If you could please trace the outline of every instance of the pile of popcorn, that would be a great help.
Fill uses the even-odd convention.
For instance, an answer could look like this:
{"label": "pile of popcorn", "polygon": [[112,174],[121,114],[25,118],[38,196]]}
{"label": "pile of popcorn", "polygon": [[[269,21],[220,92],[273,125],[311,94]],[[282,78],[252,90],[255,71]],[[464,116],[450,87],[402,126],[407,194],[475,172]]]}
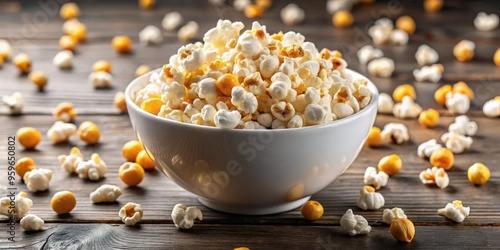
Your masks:
{"label": "pile of popcorn", "polygon": [[326,49],[319,51],[312,42],[306,42],[302,34],[293,32],[268,34],[265,27],[254,21],[251,29],[240,33],[244,26],[241,22],[232,22],[228,20],[219,20],[216,27],[208,31],[203,38],[204,43],[187,44],[179,49],[177,54],[172,56],[161,72],[151,74],[148,86],[135,93],[134,102],[143,109],[158,116],[181,122],[231,129],[297,128],[325,123],[352,115],[367,106],[372,99],[373,95],[364,79],[347,79],[346,74],[347,64],[339,52]]}

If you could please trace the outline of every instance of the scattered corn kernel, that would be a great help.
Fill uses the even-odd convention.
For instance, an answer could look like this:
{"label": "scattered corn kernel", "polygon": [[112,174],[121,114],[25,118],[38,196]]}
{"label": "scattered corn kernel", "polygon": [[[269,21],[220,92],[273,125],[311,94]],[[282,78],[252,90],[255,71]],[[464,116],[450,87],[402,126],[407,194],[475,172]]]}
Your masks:
{"label": "scattered corn kernel", "polygon": [[381,135],[381,131],[380,128],[376,127],[372,127],[370,131],[366,140],[366,144],[371,147],[378,147],[380,144],[382,139]]}
{"label": "scattered corn kernel", "polygon": [[453,49],[453,53],[456,58],[461,62],[471,61],[474,56],[474,51],[476,46],[474,42],[467,40],[461,40]]}
{"label": "scattered corn kernel", "polygon": [[135,162],[136,159],[139,152],[143,150],[143,146],[142,145],[139,141],[135,140],[131,140],[123,145],[122,150],[122,154],[127,161],[130,162]]}
{"label": "scattered corn kernel", "polygon": [[125,98],[125,93],[120,91],[115,94],[113,101],[114,104],[117,108],[119,110],[122,112],[126,112],[127,110],[127,109]]}
{"label": "scattered corn kernel", "polygon": [[22,53],[13,58],[13,62],[14,66],[16,66],[22,74],[27,74],[31,69],[32,64],[31,60],[27,54],[23,53]]}
{"label": "scattered corn kernel", "polygon": [[301,207],[301,213],[305,219],[312,221],[317,220],[321,218],[324,212],[323,206],[318,202],[316,201],[311,200],[307,202]]}
{"label": "scattered corn kernel", "polygon": [[68,35],[63,35],[59,40],[59,45],[61,49],[65,50],[74,51],[76,47],[77,43],[77,41],[72,37]]}
{"label": "scattered corn kernel", "polygon": [[335,13],[332,18],[332,22],[333,26],[340,28],[344,28],[348,27],[352,25],[354,21],[354,17],[353,16],[349,11],[345,10],[342,10]]}
{"label": "scattered corn kernel", "polygon": [[160,98],[152,98],[145,100],[141,105],[141,109],[142,109],[151,114],[156,115],[160,112],[161,108],[165,103],[162,102]]}
{"label": "scattered corn kernel", "polygon": [[139,152],[136,158],[135,162],[143,167],[145,170],[149,170],[154,169],[155,165],[155,164],[151,158],[149,156],[145,150],[143,150]]}
{"label": "scattered corn kernel", "polygon": [[141,65],[136,69],[135,74],[135,76],[138,77],[143,75],[151,71],[151,68],[149,66],[145,65]]}
{"label": "scattered corn kernel", "polygon": [[60,13],[59,13],[61,17],[62,18],[66,20],[77,17],[80,15],[80,11],[78,5],[75,3],[71,2],[69,3],[65,3],[65,4],[61,6],[60,11]]}
{"label": "scattered corn kernel", "polygon": [[434,151],[430,157],[430,163],[434,166],[448,170],[453,166],[454,160],[454,155],[452,151],[450,149],[446,148],[439,148],[435,150]]}
{"label": "scattered corn kernel", "polygon": [[219,92],[226,96],[231,96],[232,88],[239,85],[238,77],[236,75],[232,74],[225,74],[217,78],[216,83],[216,87]]}
{"label": "scattered corn kernel", "polygon": [[434,13],[440,11],[443,5],[444,0],[424,0],[424,8],[427,12]]}
{"label": "scattered corn kernel", "polygon": [[28,77],[37,88],[41,91],[44,89],[48,82],[48,78],[46,74],[44,72],[40,71],[34,71],[29,74]]}
{"label": "scattered corn kernel", "polygon": [[443,106],[445,106],[446,100],[446,95],[450,92],[452,92],[452,86],[448,84],[446,85],[444,85],[436,90],[434,94],[434,98],[436,101],[438,103]]}
{"label": "scattered corn kernel", "polygon": [[405,31],[408,35],[412,35],[415,32],[416,26],[415,22],[413,18],[407,15],[399,17],[396,21],[396,28]]}
{"label": "scattered corn kernel", "polygon": [[413,222],[405,218],[399,218],[394,220],[393,220],[390,226],[390,231],[394,238],[399,241],[406,242],[410,242],[413,240],[415,233],[415,228]]}
{"label": "scattered corn kernel", "polygon": [[378,164],[378,167],[379,171],[383,171],[388,174],[390,175],[394,175],[398,173],[401,169],[403,164],[402,159],[396,154],[392,154],[387,156],[386,156],[381,159]]}
{"label": "scattered corn kernel", "polygon": [[440,115],[439,116],[439,112],[433,109],[429,109],[420,113],[418,120],[420,124],[428,128],[432,128],[434,127],[438,124]]}
{"label": "scattered corn kernel", "polygon": [[393,98],[395,102],[402,102],[404,96],[410,96],[414,101],[416,98],[416,94],[415,90],[413,86],[408,84],[402,84],[404,85],[400,85],[394,89],[393,94]]}
{"label": "scattered corn kernel", "polygon": [[74,109],[73,104],[69,102],[63,102],[58,104],[53,112],[53,116],[57,119],[59,120],[67,123],[73,121],[77,114]]}
{"label": "scattered corn kernel", "polygon": [[154,8],[156,3],[156,0],[139,0],[138,3],[138,4],[141,9],[148,10]]}
{"label": "scattered corn kernel", "polygon": [[500,48],[498,48],[495,53],[493,59],[494,63],[498,66],[500,66]]}
{"label": "scattered corn kernel", "polygon": [[76,204],[76,198],[72,192],[68,191],[61,191],[54,194],[51,200],[51,206],[54,211],[58,214],[67,214],[69,213],[75,208]]}
{"label": "scattered corn kernel", "polygon": [[249,4],[251,5],[247,5],[244,10],[244,13],[247,18],[259,18],[263,15],[263,11],[261,7],[257,5],[255,5]]}
{"label": "scattered corn kernel", "polygon": [[470,100],[473,100],[475,95],[473,90],[464,82],[463,81],[459,81],[453,85],[452,90],[453,93],[460,93],[464,94],[468,96]]}
{"label": "scattered corn kernel", "polygon": [[93,72],[106,71],[104,72],[111,73],[112,69],[112,65],[109,61],[105,60],[100,60],[96,62],[95,62],[92,67]]}
{"label": "scattered corn kernel", "polygon": [[39,131],[32,127],[21,127],[16,133],[16,137],[17,137],[20,144],[27,149],[32,149],[36,147],[39,143],[41,140],[41,134]]}
{"label": "scattered corn kernel", "polygon": [[122,164],[119,169],[119,176],[120,178],[126,185],[131,186],[136,186],[141,183],[144,177],[144,169],[139,164],[131,162],[127,162],[123,164]]}
{"label": "scattered corn kernel", "polygon": [[133,44],[131,40],[128,36],[117,36],[113,38],[111,43],[115,51],[120,54],[127,54],[131,53],[133,46]]}
{"label": "scattered corn kernel", "polygon": [[78,22],[76,23],[75,23],[69,27],[68,28],[68,35],[73,38],[76,42],[81,42],[85,40],[87,36],[87,29],[85,25],[82,23]]}
{"label": "scattered corn kernel", "polygon": [[30,171],[36,168],[36,165],[32,158],[27,157],[23,157],[18,160],[15,165],[15,170],[18,175],[22,178],[24,177],[25,173]]}
{"label": "scattered corn kernel", "polygon": [[78,134],[81,140],[85,141],[88,144],[95,144],[99,141],[100,137],[100,132],[98,126],[94,123],[90,121],[86,121],[81,124],[80,125],[77,131]]}
{"label": "scattered corn kernel", "polygon": [[487,166],[481,163],[474,163],[468,170],[468,178],[470,182],[476,185],[482,185],[486,183],[489,180],[490,176],[490,171]]}

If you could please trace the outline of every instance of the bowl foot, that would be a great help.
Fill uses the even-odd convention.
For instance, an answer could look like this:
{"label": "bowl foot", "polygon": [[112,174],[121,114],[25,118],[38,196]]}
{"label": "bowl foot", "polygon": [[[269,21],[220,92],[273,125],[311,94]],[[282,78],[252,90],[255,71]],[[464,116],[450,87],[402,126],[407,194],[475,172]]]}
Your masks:
{"label": "bowl foot", "polygon": [[301,199],[291,202],[284,203],[276,205],[264,206],[237,205],[231,205],[223,203],[216,202],[201,198],[198,198],[199,202],[208,207],[215,210],[228,213],[246,215],[265,215],[281,213],[295,209],[301,206],[310,199],[311,196],[308,196]]}

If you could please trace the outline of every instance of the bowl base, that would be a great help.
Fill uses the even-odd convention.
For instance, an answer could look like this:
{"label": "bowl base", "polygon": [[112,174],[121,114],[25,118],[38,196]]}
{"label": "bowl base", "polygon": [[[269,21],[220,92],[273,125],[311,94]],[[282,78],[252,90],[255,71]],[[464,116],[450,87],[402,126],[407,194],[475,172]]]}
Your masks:
{"label": "bowl base", "polygon": [[293,210],[301,206],[310,199],[311,196],[308,196],[292,202],[283,203],[277,205],[265,206],[261,206],[239,205],[232,205],[221,203],[216,202],[201,198],[198,198],[199,202],[207,207],[218,211],[235,214],[246,215],[267,215],[280,213],[288,211]]}

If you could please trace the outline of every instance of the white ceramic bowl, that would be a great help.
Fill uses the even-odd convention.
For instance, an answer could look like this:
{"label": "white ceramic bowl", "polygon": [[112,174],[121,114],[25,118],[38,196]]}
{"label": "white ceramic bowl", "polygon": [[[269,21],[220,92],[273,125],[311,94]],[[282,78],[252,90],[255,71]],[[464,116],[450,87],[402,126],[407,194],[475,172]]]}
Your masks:
{"label": "white ceramic bowl", "polygon": [[348,77],[366,79],[374,95],[369,105],[359,112],[349,117],[321,125],[294,129],[264,130],[232,130],[182,123],[155,116],[144,111],[133,102],[133,94],[148,83],[149,74],[136,78],[126,89],[126,101],[130,118],[134,129],[139,139],[148,153],[154,160],[158,168],[173,181],[186,190],[199,196],[199,201],[210,208],[229,213],[256,215],[279,213],[297,208],[307,201],[311,195],[323,189],[339,176],[356,158],[375,119],[377,111],[378,90],[372,82],[362,75],[351,70],[347,70]]}

